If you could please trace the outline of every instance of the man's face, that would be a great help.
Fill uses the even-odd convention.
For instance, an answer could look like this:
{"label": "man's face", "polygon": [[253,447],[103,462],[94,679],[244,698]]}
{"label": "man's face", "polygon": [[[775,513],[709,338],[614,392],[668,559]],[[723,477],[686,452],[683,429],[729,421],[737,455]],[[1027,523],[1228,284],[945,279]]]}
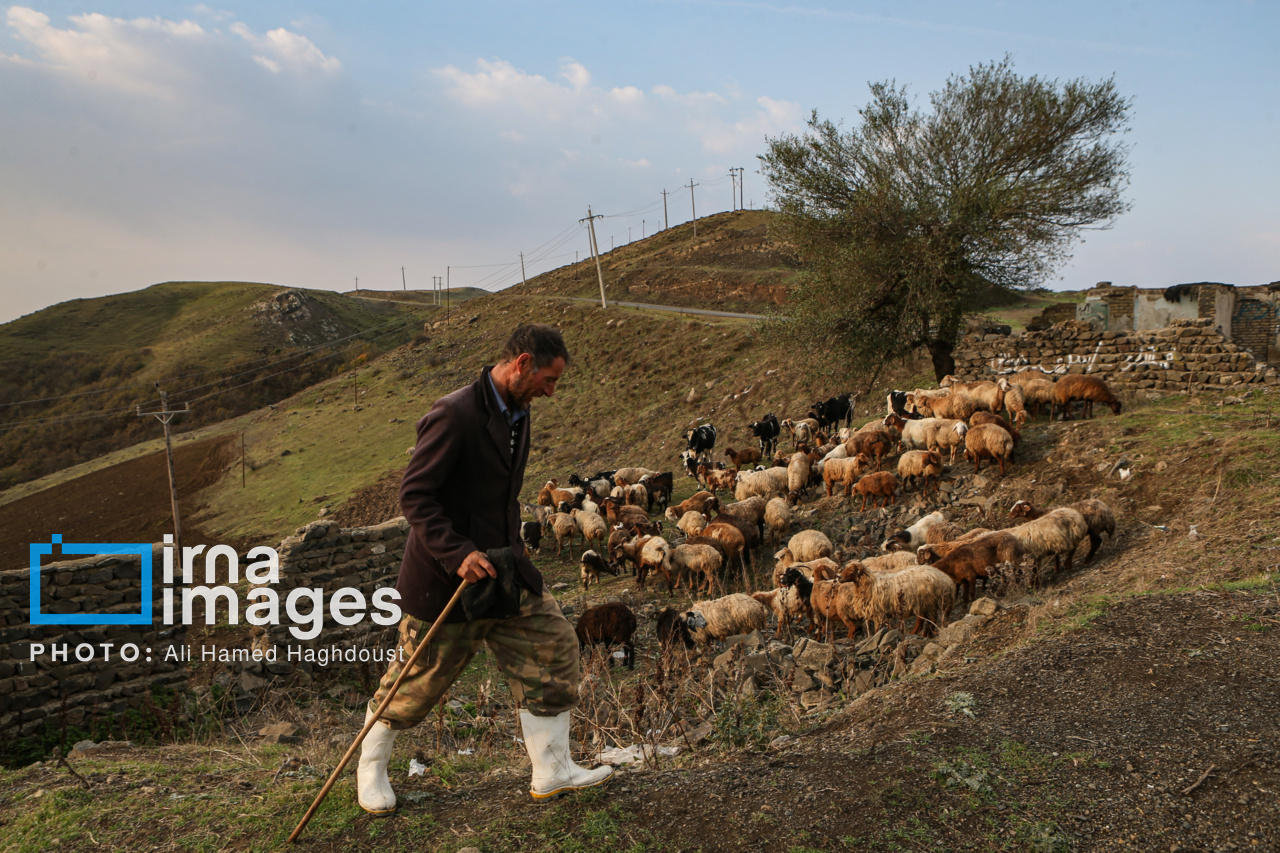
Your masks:
{"label": "man's face", "polygon": [[521,354],[516,361],[516,374],[509,387],[512,403],[516,409],[527,409],[534,398],[552,396],[566,365],[564,358],[556,358],[549,366],[535,370],[532,356],[528,354]]}

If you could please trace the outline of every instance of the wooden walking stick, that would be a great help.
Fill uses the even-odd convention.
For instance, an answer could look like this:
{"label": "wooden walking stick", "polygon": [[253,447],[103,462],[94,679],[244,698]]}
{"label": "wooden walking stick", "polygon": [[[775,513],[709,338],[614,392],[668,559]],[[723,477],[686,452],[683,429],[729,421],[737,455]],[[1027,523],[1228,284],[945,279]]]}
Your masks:
{"label": "wooden walking stick", "polygon": [[470,582],[464,579],[425,636],[417,646],[379,706],[365,724],[355,740],[330,776],[312,804],[288,839],[289,844],[295,842],[359,747],[370,730],[376,725],[420,655],[429,645]]}

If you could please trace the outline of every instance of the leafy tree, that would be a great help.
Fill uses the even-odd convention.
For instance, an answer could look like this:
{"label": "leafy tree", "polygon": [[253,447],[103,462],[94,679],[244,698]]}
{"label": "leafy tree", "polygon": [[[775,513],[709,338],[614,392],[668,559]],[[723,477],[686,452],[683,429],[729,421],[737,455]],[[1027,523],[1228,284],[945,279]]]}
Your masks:
{"label": "leafy tree", "polygon": [[848,131],[812,113],[806,134],[768,139],[768,152],[760,157],[772,195],[807,270],[788,297],[786,332],[828,362],[833,350],[851,359],[854,367],[878,373],[886,361],[927,347],[939,380],[954,369],[953,351],[966,317],[993,297],[1039,286],[1060,265],[1083,229],[1108,227],[1129,205],[1120,197],[1128,182],[1127,148],[1117,137],[1126,130],[1129,100],[1120,96],[1112,79],[1097,83],[1019,77],[1007,56],[1003,61],[971,68],[967,76],[952,75],[942,90],[931,94],[929,113],[912,108],[906,89],[891,82],[875,83],[858,126]]}

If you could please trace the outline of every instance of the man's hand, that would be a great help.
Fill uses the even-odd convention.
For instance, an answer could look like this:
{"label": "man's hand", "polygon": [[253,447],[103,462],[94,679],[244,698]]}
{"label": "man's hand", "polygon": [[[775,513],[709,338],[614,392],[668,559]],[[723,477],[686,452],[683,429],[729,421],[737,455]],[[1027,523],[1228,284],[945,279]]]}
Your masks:
{"label": "man's hand", "polygon": [[496,577],[497,573],[483,551],[476,551],[470,552],[456,572],[458,576],[467,581],[473,583],[480,581],[487,577]]}

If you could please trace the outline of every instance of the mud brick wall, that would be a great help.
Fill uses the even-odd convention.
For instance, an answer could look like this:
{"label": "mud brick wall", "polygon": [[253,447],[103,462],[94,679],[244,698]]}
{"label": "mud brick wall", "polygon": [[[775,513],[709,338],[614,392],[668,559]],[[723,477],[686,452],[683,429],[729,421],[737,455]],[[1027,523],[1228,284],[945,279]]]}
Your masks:
{"label": "mud brick wall", "polygon": [[1009,336],[967,335],[956,350],[956,375],[967,382],[1037,367],[1051,374],[1082,373],[1101,374],[1109,384],[1123,390],[1153,392],[1243,390],[1253,385],[1280,385],[1276,370],[1257,360],[1244,347],[1227,341],[1211,327],[1213,319],[1177,320],[1169,328],[1149,331],[1090,331],[1081,323],[1064,323],[1042,331]]}
{"label": "mud brick wall", "polygon": [[[169,646],[185,644],[186,626],[159,626],[161,608],[159,583],[152,584],[154,626],[98,626],[30,625],[29,569],[0,571],[0,693],[0,732],[16,737],[28,735],[50,720],[77,727],[93,716],[102,717],[141,707],[153,688],[161,685],[180,690],[186,687],[187,673],[175,662],[162,660]],[[41,613],[140,613],[141,601],[141,565],[137,556],[105,556],[41,565]],[[123,661],[118,652],[126,642],[139,646],[139,658],[132,663]],[[94,648],[92,661],[77,661],[75,647],[86,643]],[[50,647],[67,645],[67,660],[52,661]],[[30,644],[43,643],[46,651],[31,662]],[[158,547],[153,553],[153,567],[159,567],[161,556]],[[115,644],[105,660],[101,643]]]}
{"label": "mud brick wall", "polygon": [[294,536],[284,539],[278,547],[281,563],[281,579],[276,588],[282,602],[290,590],[300,587],[324,589],[326,605],[324,627],[316,638],[300,641],[289,630],[289,624],[269,628],[268,637],[275,645],[313,647],[362,643],[382,644],[394,641],[397,628],[378,625],[367,617],[356,625],[342,626],[331,620],[326,604],[334,591],[346,587],[359,589],[369,603],[366,613],[373,612],[372,595],[377,589],[395,585],[409,529],[409,523],[401,517],[374,526],[342,529],[336,523],[319,521],[298,528]]}

